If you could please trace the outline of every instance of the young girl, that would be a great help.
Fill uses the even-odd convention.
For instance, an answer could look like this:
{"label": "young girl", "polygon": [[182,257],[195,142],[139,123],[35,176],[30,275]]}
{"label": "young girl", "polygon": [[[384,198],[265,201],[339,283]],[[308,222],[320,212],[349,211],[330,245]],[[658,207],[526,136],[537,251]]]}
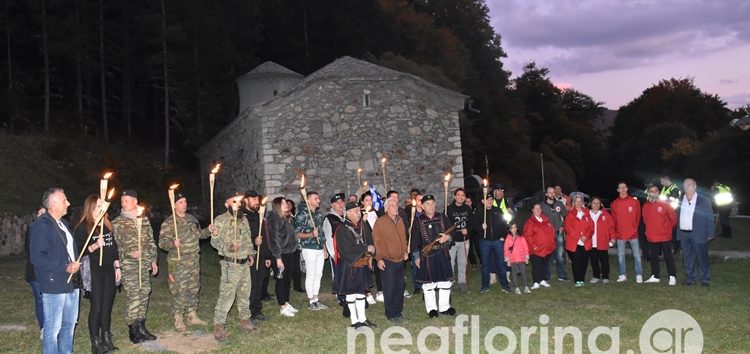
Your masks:
{"label": "young girl", "polygon": [[504,258],[507,265],[510,269],[513,277],[513,282],[516,287],[515,289],[515,293],[521,295],[520,285],[523,284],[525,293],[530,293],[530,290],[527,284],[525,266],[529,261],[529,253],[528,246],[524,237],[518,234],[518,229],[516,224],[512,223],[510,227],[510,231],[505,240],[504,247]]}

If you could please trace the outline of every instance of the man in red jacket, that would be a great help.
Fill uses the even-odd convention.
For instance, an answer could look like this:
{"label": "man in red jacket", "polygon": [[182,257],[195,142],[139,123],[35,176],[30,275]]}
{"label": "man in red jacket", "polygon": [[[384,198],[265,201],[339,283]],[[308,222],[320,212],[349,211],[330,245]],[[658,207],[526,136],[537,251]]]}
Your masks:
{"label": "man in red jacket", "polygon": [[617,189],[619,196],[611,204],[611,213],[615,223],[615,237],[617,245],[617,249],[619,268],[619,275],[616,282],[623,282],[627,280],[626,271],[626,263],[625,252],[626,244],[630,244],[635,264],[636,283],[642,283],[642,271],[641,254],[638,241],[638,226],[640,221],[641,207],[637,199],[628,195],[628,185],[624,182],[619,182]]}
{"label": "man in red jacket", "polygon": [[676,272],[672,254],[672,233],[676,223],[676,213],[669,203],[659,199],[659,188],[653,185],[648,188],[648,200],[643,206],[642,213],[646,230],[646,237],[649,242],[652,271],[652,275],[645,283],[656,283],[660,282],[660,273],[659,252],[663,254],[669,276],[669,285],[676,285]]}

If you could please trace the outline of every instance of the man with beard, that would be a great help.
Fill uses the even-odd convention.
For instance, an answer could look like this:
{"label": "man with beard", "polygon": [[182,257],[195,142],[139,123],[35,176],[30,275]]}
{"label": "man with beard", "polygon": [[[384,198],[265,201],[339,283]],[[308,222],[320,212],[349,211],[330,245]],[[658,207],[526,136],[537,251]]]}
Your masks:
{"label": "man with beard", "polygon": [[250,267],[251,279],[250,305],[251,319],[254,322],[267,320],[267,318],[262,312],[262,300],[265,293],[267,293],[267,287],[270,276],[270,269],[272,257],[268,240],[268,234],[265,223],[263,232],[259,235],[260,218],[265,218],[265,215],[259,215],[260,203],[260,194],[254,190],[248,190],[245,194],[243,199],[244,203],[243,213],[247,220],[250,228],[250,233],[254,246],[256,252],[260,252],[259,260],[257,265]]}
{"label": "man with beard", "polygon": [[[560,281],[567,281],[568,279],[565,267],[566,263],[564,242],[565,238],[564,231],[564,221],[567,214],[567,210],[563,201],[556,198],[556,192],[554,187],[548,187],[546,191],[546,196],[545,201],[541,203],[542,211],[548,218],[555,229],[556,239],[556,248],[555,257],[558,279]],[[548,265],[547,276],[551,277]]]}
{"label": "man with beard", "polygon": [[468,252],[470,245],[469,232],[471,209],[465,204],[466,196],[464,188],[457,188],[454,192],[454,202],[447,207],[447,215],[454,225],[458,226],[451,236],[453,240],[453,245],[450,249],[451,269],[455,269],[458,280],[457,284],[460,291],[468,291],[467,280],[467,264]]}

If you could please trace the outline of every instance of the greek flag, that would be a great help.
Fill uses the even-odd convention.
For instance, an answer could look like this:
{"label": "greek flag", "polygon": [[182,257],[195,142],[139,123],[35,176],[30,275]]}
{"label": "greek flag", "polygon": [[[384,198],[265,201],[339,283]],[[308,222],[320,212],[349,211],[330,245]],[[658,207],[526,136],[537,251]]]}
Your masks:
{"label": "greek flag", "polygon": [[376,188],[374,185],[370,184],[369,189],[373,202],[372,208],[376,211],[377,211],[384,207],[384,205],[383,201],[381,197],[377,192]]}

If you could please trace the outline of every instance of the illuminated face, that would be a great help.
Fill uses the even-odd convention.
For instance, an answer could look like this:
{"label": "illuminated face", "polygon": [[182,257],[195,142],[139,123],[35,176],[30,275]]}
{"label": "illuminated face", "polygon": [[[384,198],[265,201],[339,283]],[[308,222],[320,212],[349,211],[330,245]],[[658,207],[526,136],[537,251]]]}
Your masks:
{"label": "illuminated face", "polygon": [[591,209],[596,212],[597,210],[598,212],[601,208],[601,201],[598,199],[593,199],[591,202]]}
{"label": "illuminated face", "polygon": [[251,210],[258,211],[259,209],[260,204],[259,197],[248,197],[244,199],[245,204],[247,209]]}
{"label": "illuminated face", "polygon": [[683,183],[683,187],[686,193],[688,193],[692,195],[696,190],[697,188],[696,182],[694,180],[690,179],[686,179]]}
{"label": "illuminated face", "polygon": [[311,209],[315,209],[319,208],[320,204],[320,196],[316,194],[313,194],[308,197],[308,201],[309,205],[308,205]]}
{"label": "illuminated face", "polygon": [[539,217],[537,216],[541,216],[542,212],[541,206],[537,204],[533,206],[532,211],[533,215]]}
{"label": "illuminated face", "polygon": [[575,198],[574,205],[577,209],[580,209],[584,207],[584,202],[582,197],[578,196]]}
{"label": "illuminated face", "polygon": [[430,216],[434,215],[436,209],[436,205],[434,201],[433,200],[429,200],[426,202],[422,202],[422,207],[425,213]]}
{"label": "illuminated face", "polygon": [[504,190],[502,189],[496,189],[493,191],[493,195],[496,200],[500,200],[503,199],[504,195]]}
{"label": "illuminated face", "polygon": [[555,186],[554,188],[555,192],[555,196],[557,197],[561,197],[562,195],[562,191],[561,186]]}
{"label": "illuminated face", "polygon": [[454,194],[454,198],[457,204],[463,204],[466,200],[466,195],[464,191],[458,191]]}
{"label": "illuminated face", "polygon": [[511,225],[510,229],[511,233],[516,234],[517,234],[518,230],[517,226],[518,225],[514,224],[512,225]]}
{"label": "illuminated face", "polygon": [[138,200],[137,198],[134,198],[130,196],[122,196],[121,198],[121,202],[122,210],[129,212],[135,211],[137,206]]}
{"label": "illuminated face", "polygon": [[617,189],[618,193],[619,193],[622,195],[624,195],[628,193],[628,186],[624,183],[619,183]]}
{"label": "illuminated face", "polygon": [[551,200],[554,200],[556,194],[555,189],[554,187],[548,187],[546,190],[546,197]]}
{"label": "illuminated face", "polygon": [[179,215],[183,215],[186,213],[188,205],[187,200],[186,198],[181,198],[175,202],[175,213]]}
{"label": "illuminated face", "polygon": [[289,200],[282,199],[280,205],[282,213],[287,213],[291,211],[291,204],[287,201]]}
{"label": "illuminated face", "polygon": [[386,207],[385,208],[388,215],[392,217],[398,216],[398,203],[396,200],[390,201],[392,199],[389,199],[389,202],[386,203]]}
{"label": "illuminated face", "polygon": [[337,200],[337,201],[331,204],[335,212],[339,215],[343,215],[344,210],[345,206],[346,203],[342,200]]}
{"label": "illuminated face", "polygon": [[372,196],[368,195],[363,198],[362,203],[365,208],[366,209],[371,208],[373,203],[372,198]]}
{"label": "illuminated face", "polygon": [[361,219],[361,213],[359,208],[355,208],[347,211],[347,217],[352,223],[357,224]]}
{"label": "illuminated face", "polygon": [[648,188],[648,194],[649,198],[654,199],[654,200],[659,198],[660,193],[658,187],[654,186],[652,186]]}
{"label": "illuminated face", "polygon": [[92,216],[93,219],[96,220],[99,214],[99,211],[101,207],[102,203],[102,202],[101,198],[98,198],[94,208],[91,209],[90,212]]}

